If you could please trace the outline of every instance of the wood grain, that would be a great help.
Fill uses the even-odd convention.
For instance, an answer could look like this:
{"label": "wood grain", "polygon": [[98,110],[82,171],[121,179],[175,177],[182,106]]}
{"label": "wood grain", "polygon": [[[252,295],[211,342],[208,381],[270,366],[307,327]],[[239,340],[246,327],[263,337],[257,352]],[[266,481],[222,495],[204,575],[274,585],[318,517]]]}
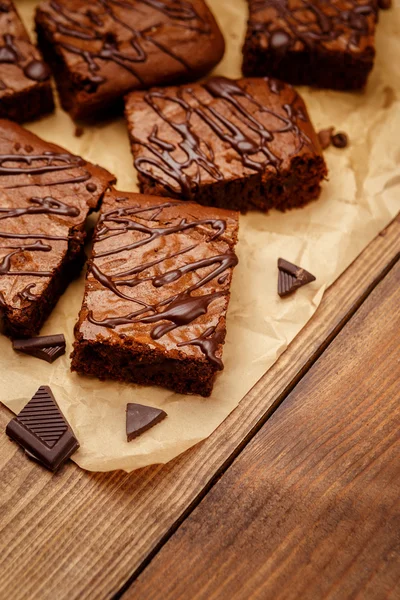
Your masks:
{"label": "wood grain", "polygon": [[[274,366],[245,397],[239,406],[210,438],[167,465],[147,468],[129,475],[124,473],[94,474],[81,471],[71,463],[54,477],[26,459],[22,452],[4,436],[0,436],[0,558],[1,565],[0,597],[28,600],[106,598],[115,594],[158,549],[267,418],[271,412],[320,354],[400,254],[400,221],[396,220],[364,252],[326,294],[316,315]],[[4,408],[0,413],[0,427],[3,432],[10,415]]]}
{"label": "wood grain", "polygon": [[400,598],[400,265],[399,262],[371,295],[326,351],[234,463],[124,596],[124,600],[248,599],[395,598]]}

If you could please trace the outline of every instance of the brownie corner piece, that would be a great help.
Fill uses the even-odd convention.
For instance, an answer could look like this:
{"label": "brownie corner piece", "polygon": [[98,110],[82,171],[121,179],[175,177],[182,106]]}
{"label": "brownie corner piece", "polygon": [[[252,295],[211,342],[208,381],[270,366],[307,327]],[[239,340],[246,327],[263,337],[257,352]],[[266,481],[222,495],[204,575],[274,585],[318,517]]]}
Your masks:
{"label": "brownie corner piece", "polygon": [[62,293],[73,278],[79,274],[85,260],[84,248],[86,219],[89,212],[97,207],[105,191],[115,180],[113,176],[100,167],[95,166],[55,145],[48,143],[11,121],[0,120],[0,310],[2,331],[13,338],[33,337],[37,334]]}
{"label": "brownie corner piece", "polygon": [[226,315],[229,301],[232,272],[238,261],[234,251],[238,230],[238,216],[236,212],[202,207],[194,202],[184,203],[165,198],[113,191],[106,195],[98,225],[95,233],[93,254],[88,269],[83,305],[75,331],[76,339],[72,356],[72,370],[81,374],[147,385],[158,385],[182,394],[198,394],[206,397],[211,394],[216,373],[223,368],[222,352],[226,331]]}
{"label": "brownie corner piece", "polygon": [[318,139],[309,117],[303,100],[292,86],[273,79],[263,78],[247,78],[233,80],[222,77],[214,77],[205,82],[178,87],[154,88],[145,92],[133,92],[126,97],[126,115],[134,159],[142,192],[173,197],[183,200],[194,200],[202,204],[243,211],[253,209],[267,211],[272,208],[283,210],[304,205],[320,196],[320,182],[326,177],[327,170]]}
{"label": "brownie corner piece", "polygon": [[375,50],[375,30],[378,17],[377,2],[372,0],[315,0],[310,5],[299,0],[248,0],[250,11],[246,36],[243,48],[243,64],[242,69],[245,76],[272,76],[296,85],[305,85],[342,90],[358,90],[365,86],[374,62]]}
{"label": "brownie corner piece", "polygon": [[0,118],[5,118],[20,122],[28,121],[49,113],[54,110],[54,104],[50,76],[50,70],[44,62],[38,50],[31,42],[27,32],[11,0],[2,0],[0,4]]}
{"label": "brownie corner piece", "polygon": [[91,119],[122,108],[124,95],[132,89],[145,89],[152,86],[181,81],[190,81],[206,74],[221,60],[225,49],[224,38],[211,11],[203,0],[171,2],[164,0],[131,0],[122,2],[118,0],[105,0],[93,3],[76,0],[45,0],[39,3],[36,12],[36,27],[39,45],[48,62],[52,65],[62,105],[74,118]]}

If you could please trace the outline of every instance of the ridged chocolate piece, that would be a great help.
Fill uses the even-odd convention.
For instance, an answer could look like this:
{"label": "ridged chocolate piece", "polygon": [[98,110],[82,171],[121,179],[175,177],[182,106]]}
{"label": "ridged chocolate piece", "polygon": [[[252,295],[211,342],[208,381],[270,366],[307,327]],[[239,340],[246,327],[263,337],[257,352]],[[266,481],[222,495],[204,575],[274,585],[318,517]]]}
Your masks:
{"label": "ridged chocolate piece", "polygon": [[27,339],[17,340],[13,340],[13,349],[26,354],[46,361],[52,363],[58,358],[66,353],[66,344],[64,334],[56,334],[58,335],[44,336]]}
{"label": "ridged chocolate piece", "polygon": [[134,403],[127,403],[126,422],[127,442],[129,442],[157,424],[167,417],[167,413],[163,410],[152,407]]}
{"label": "ridged chocolate piece", "polygon": [[284,297],[292,293],[299,288],[317,279],[310,273],[304,269],[293,264],[279,257],[278,262],[279,275],[278,276],[278,293],[280,297]]}
{"label": "ridged chocolate piece", "polygon": [[24,408],[7,426],[6,431],[7,435],[23,447],[28,455],[41,463],[50,470],[55,471],[79,448],[79,444],[68,423],[59,408],[50,388],[42,385],[33,397]]}

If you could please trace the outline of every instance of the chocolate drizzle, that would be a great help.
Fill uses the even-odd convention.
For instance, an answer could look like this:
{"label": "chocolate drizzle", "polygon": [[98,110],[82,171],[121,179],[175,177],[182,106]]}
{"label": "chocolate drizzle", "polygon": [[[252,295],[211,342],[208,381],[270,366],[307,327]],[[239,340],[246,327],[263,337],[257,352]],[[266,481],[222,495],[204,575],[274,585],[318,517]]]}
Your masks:
{"label": "chocolate drizzle", "polygon": [[[341,37],[346,41],[347,51],[357,50],[360,46],[362,38],[369,35],[371,29],[367,18],[371,15],[376,15],[376,9],[373,3],[368,0],[362,4],[357,0],[346,0],[346,10],[343,2],[332,1],[328,3],[303,0],[299,2],[293,2],[289,0],[252,0],[250,24],[255,32],[259,31],[267,35],[270,47],[274,50],[277,58],[286,54],[295,44],[300,42],[305,48],[314,49],[318,46],[331,43]],[[268,9],[275,11],[277,18],[270,18],[264,23],[258,22],[257,13]],[[284,31],[281,24],[276,22],[278,17],[286,24]]]}
{"label": "chocolate drizzle", "polygon": [[[235,117],[235,121],[228,118],[225,113],[218,109],[218,105],[203,102],[191,87],[178,88],[175,97],[169,91],[150,91],[144,95],[144,100],[158,116],[181,137],[181,141],[176,145],[160,138],[156,124],[146,141],[132,135],[132,142],[147,149],[150,154],[136,157],[135,166],[142,175],[156,179],[171,193],[187,199],[195,197],[201,181],[201,170],[205,171],[216,181],[223,181],[223,174],[216,163],[212,149],[199,139],[192,126],[192,118],[194,114],[208,125],[215,135],[231,147],[244,167],[256,172],[263,172],[267,167],[279,171],[282,160],[270,148],[278,135],[292,133],[298,142],[292,154],[298,153],[305,146],[312,147],[312,142],[296,122],[305,119],[305,115],[297,105],[298,96],[294,89],[292,102],[282,105],[283,113],[263,106],[237,82],[223,77],[213,77],[202,86],[210,95],[222,102]],[[248,108],[248,103],[252,104],[260,115],[264,113],[276,119],[276,127],[267,127],[256,114],[252,114]],[[180,115],[174,121],[171,117],[171,103],[184,111],[184,121]],[[183,150],[185,157],[182,161],[174,156],[177,149]],[[279,94],[279,84],[273,83],[275,93]],[[179,189],[171,185],[171,179],[178,185]],[[194,166],[194,173],[189,175],[188,170]],[[154,174],[154,167],[163,174]],[[189,97],[186,101],[185,94]]]}
{"label": "chocolate drizzle", "polygon": [[73,217],[79,216],[80,212],[76,207],[73,207],[51,197],[42,198],[34,197],[28,201],[35,206],[31,206],[19,208],[0,208],[0,220],[10,218],[23,216],[29,214],[48,214]]}
{"label": "chocolate drizzle", "polygon": [[19,292],[14,299],[14,301],[18,298],[22,301],[28,301],[32,302],[37,300],[39,296],[36,295],[32,293],[32,291],[36,286],[35,282],[27,285],[24,289]]}
{"label": "chocolate drizzle", "polygon": [[[102,272],[96,259],[115,255],[144,246],[157,239],[195,228],[205,233],[207,243],[220,238],[226,230],[226,221],[219,219],[202,219],[190,221],[183,219],[177,224],[170,223],[159,226],[157,219],[165,209],[174,205],[169,202],[148,207],[134,206],[112,210],[101,216],[95,238],[94,256],[90,269],[93,276],[98,282],[119,297],[141,306],[142,307],[124,316],[99,320],[94,317],[93,312],[89,312],[88,319],[92,324],[113,329],[118,326],[137,323],[154,324],[150,334],[153,339],[157,340],[178,327],[186,326],[208,312],[209,305],[215,300],[226,295],[225,289],[217,289],[209,293],[198,295],[191,294],[215,279],[220,285],[228,279],[227,270],[235,267],[238,261],[233,251],[229,250],[225,253],[186,263],[173,269],[162,272],[157,268],[157,274],[151,275],[146,274],[150,268],[192,251],[198,244],[192,245],[172,254],[163,255],[152,261],[137,265],[131,269],[111,275]],[[148,304],[137,298],[121,291],[123,287],[130,289],[149,281],[156,288],[167,286],[182,278],[189,273],[198,271],[202,273],[194,283],[186,286],[184,290],[153,305]],[[212,362],[221,370],[223,364],[215,354],[223,340],[219,334],[215,334],[215,328],[207,328],[205,332],[196,339],[187,343],[197,345],[208,358]],[[107,239],[125,234],[130,231],[138,232],[145,235],[136,242],[122,245],[107,251],[98,251],[96,244]],[[209,272],[203,273],[206,267],[213,267]],[[134,220],[130,217],[135,217],[141,220]],[[219,282],[224,275],[224,281]]]}
{"label": "chocolate drizzle", "polygon": [[224,341],[224,332],[220,331],[216,331],[216,327],[210,327],[201,336],[188,342],[179,343],[178,346],[181,347],[189,345],[193,345],[198,346],[211,362],[215,364],[219,370],[223,370],[223,364],[221,359],[215,355],[218,348]]}
{"label": "chocolate drizzle", "polygon": [[[122,0],[98,0],[95,9],[89,9],[84,13],[67,9],[59,2],[53,0],[49,3],[52,11],[45,16],[53,25],[57,33],[63,37],[62,41],[57,40],[58,45],[66,51],[81,57],[88,67],[88,76],[83,84],[87,92],[95,92],[100,85],[106,82],[106,78],[99,74],[102,62],[112,62],[129,72],[142,84],[145,84],[136,66],[147,61],[149,44],[180,64],[186,69],[190,68],[187,62],[169,47],[161,43],[157,38],[157,32],[163,23],[157,19],[157,12],[172,22],[173,26],[194,31],[200,34],[209,34],[210,24],[198,14],[190,2],[183,0],[137,0],[133,3]],[[152,8],[156,12],[154,25],[143,29],[138,28],[136,24],[140,22],[142,15],[139,4]],[[116,35],[110,31],[110,24],[115,28],[122,29],[124,38],[129,35],[129,49],[123,52],[119,47],[119,42]],[[131,17],[119,9],[132,12]],[[79,44],[73,41],[79,39]]]}

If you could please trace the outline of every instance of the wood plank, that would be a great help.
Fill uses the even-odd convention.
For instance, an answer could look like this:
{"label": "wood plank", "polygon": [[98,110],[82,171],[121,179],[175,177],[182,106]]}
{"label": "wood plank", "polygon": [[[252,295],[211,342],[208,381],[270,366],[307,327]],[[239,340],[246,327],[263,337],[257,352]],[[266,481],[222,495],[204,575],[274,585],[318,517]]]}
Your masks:
{"label": "wood plank", "polygon": [[374,291],[326,351],[264,426],[234,463],[124,596],[124,600],[156,599],[177,600],[272,598],[296,599],[347,598],[400,598],[400,262]]}
{"label": "wood plank", "polygon": [[[310,366],[400,254],[400,219],[397,219],[375,240],[326,294],[316,315],[275,365],[246,396],[239,406],[212,436],[168,465],[148,468],[129,475],[123,473],[93,474],[81,471],[71,463],[58,475],[52,476],[25,459],[22,452],[2,435],[0,439],[0,550],[2,573],[0,580],[0,597],[30,600],[104,598],[116,593],[132,574],[143,565],[173,531],[191,508],[200,500],[218,476],[266,419],[273,409]],[[0,413],[0,426],[3,431],[9,416],[4,408]]]}

